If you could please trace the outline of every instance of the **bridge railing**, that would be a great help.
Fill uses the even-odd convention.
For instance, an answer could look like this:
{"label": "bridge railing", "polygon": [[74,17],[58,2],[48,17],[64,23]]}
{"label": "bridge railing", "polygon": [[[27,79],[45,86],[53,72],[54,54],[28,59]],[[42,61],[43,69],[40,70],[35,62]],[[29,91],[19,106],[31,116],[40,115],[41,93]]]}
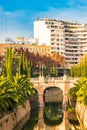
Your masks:
{"label": "bridge railing", "polygon": [[48,80],[46,79],[51,80],[63,80],[63,77],[48,77],[50,78],[45,77],[45,80]]}
{"label": "bridge railing", "polygon": [[[63,81],[64,79],[64,77],[40,77],[36,78],[31,78],[31,80],[29,81],[34,82],[51,82],[56,81],[54,82],[59,81]],[[78,77],[67,77],[66,80],[73,81],[75,81],[79,79]]]}
{"label": "bridge railing", "polygon": [[67,80],[71,81],[75,81],[79,79],[78,77],[67,77]]}
{"label": "bridge railing", "polygon": [[31,78],[30,80],[31,82],[35,82],[35,81],[39,82],[43,80],[45,81],[43,82],[45,82],[49,81],[47,82],[52,81],[63,80],[63,77],[46,77],[40,78],[42,77],[38,78],[40,77],[36,78]]}
{"label": "bridge railing", "polygon": [[30,80],[31,82],[34,81],[39,81],[39,78],[31,78]]}

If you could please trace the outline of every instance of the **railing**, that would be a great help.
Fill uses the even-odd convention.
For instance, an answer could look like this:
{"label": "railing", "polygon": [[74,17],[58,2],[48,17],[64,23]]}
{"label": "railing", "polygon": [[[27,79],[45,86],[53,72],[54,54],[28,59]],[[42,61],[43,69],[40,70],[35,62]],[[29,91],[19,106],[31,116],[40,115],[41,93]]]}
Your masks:
{"label": "railing", "polygon": [[29,81],[34,82],[39,82],[50,83],[55,81],[55,83],[58,81],[63,81],[61,82],[66,81],[64,80],[71,81],[75,81],[79,79],[78,77],[67,77],[67,75],[65,80],[64,79],[63,75],[62,77],[44,77],[40,78],[42,77],[35,78],[31,78],[31,80]]}

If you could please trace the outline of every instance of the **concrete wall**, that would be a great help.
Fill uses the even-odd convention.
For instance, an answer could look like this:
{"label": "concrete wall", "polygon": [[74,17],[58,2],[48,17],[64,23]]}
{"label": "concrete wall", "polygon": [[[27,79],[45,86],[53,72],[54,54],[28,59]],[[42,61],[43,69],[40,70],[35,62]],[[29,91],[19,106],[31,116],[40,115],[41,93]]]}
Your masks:
{"label": "concrete wall", "polygon": [[2,118],[0,120],[0,130],[13,130],[14,127],[24,118],[26,114],[28,114],[31,109],[30,106],[29,102],[28,100],[25,104],[25,108],[21,107],[23,106],[18,106],[16,110],[15,108],[14,111],[7,114]]}
{"label": "concrete wall", "polygon": [[87,107],[82,104],[78,102],[77,101],[76,108],[76,113],[81,126],[82,128],[83,126],[83,130],[87,130]]}

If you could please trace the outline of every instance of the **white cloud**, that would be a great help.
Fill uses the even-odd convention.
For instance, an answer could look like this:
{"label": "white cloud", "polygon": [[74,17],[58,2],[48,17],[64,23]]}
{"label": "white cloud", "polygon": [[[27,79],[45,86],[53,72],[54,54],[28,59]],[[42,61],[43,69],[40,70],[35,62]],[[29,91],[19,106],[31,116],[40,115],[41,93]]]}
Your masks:
{"label": "white cloud", "polygon": [[80,0],[76,0],[77,2],[81,2],[82,3],[87,4],[87,0],[82,0],[84,1]]}
{"label": "white cloud", "polygon": [[75,0],[69,0],[68,3],[69,6],[73,6],[75,4]]}
{"label": "white cloud", "polygon": [[[50,9],[46,12],[41,12],[37,14],[37,16],[45,18],[44,17],[54,18],[62,20],[71,21],[75,22],[76,21],[83,23],[87,23],[87,16],[86,11],[87,13],[87,8],[84,8],[84,10],[81,10],[77,8],[69,8],[57,9],[50,7]],[[78,8],[83,8],[81,6]]]}
{"label": "white cloud", "polygon": [[68,5],[73,6],[79,6],[77,5],[87,6],[87,0],[69,0],[68,3]]}
{"label": "white cloud", "polygon": [[3,10],[5,9],[1,7],[0,8],[0,40],[5,40],[5,37],[14,37],[12,38],[16,37],[20,35],[27,37],[28,37],[32,34],[29,32],[32,32],[31,27],[28,26],[32,26],[31,23],[29,16],[32,12],[31,11],[23,10],[17,10],[13,12]]}
{"label": "white cloud", "polygon": [[[5,38],[6,36],[15,37],[19,36],[20,35],[24,35],[26,37],[31,36],[33,31],[33,23],[35,19],[35,18],[39,17],[44,18],[44,17],[60,19],[60,20],[73,21],[73,22],[77,21],[83,23],[87,23],[87,13],[86,15],[87,9],[87,1],[85,0],[83,2],[85,5],[84,6],[80,4],[74,7],[76,1],[74,0],[70,0],[68,4],[71,6],[67,8],[61,7],[63,8],[54,8],[52,7],[48,8],[48,11],[39,12],[35,12],[28,10],[15,10],[14,12],[6,11],[5,11],[3,7],[0,7],[0,40]],[[82,2],[81,0],[77,0],[77,1]]]}

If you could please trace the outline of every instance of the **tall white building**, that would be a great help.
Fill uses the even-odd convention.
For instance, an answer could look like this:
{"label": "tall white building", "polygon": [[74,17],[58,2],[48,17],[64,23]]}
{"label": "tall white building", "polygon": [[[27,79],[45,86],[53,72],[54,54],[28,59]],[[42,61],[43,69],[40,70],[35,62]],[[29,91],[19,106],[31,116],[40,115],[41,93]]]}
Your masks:
{"label": "tall white building", "polygon": [[34,38],[38,38],[40,46],[42,44],[50,45],[51,47],[51,54],[54,51],[58,52],[59,54],[63,54],[65,57],[70,66],[74,64],[76,64],[80,61],[81,57],[85,54],[87,54],[87,25],[85,24],[81,24],[77,22],[68,22],[60,20],[54,19],[45,18],[41,19],[38,19],[38,20],[34,22]]}

